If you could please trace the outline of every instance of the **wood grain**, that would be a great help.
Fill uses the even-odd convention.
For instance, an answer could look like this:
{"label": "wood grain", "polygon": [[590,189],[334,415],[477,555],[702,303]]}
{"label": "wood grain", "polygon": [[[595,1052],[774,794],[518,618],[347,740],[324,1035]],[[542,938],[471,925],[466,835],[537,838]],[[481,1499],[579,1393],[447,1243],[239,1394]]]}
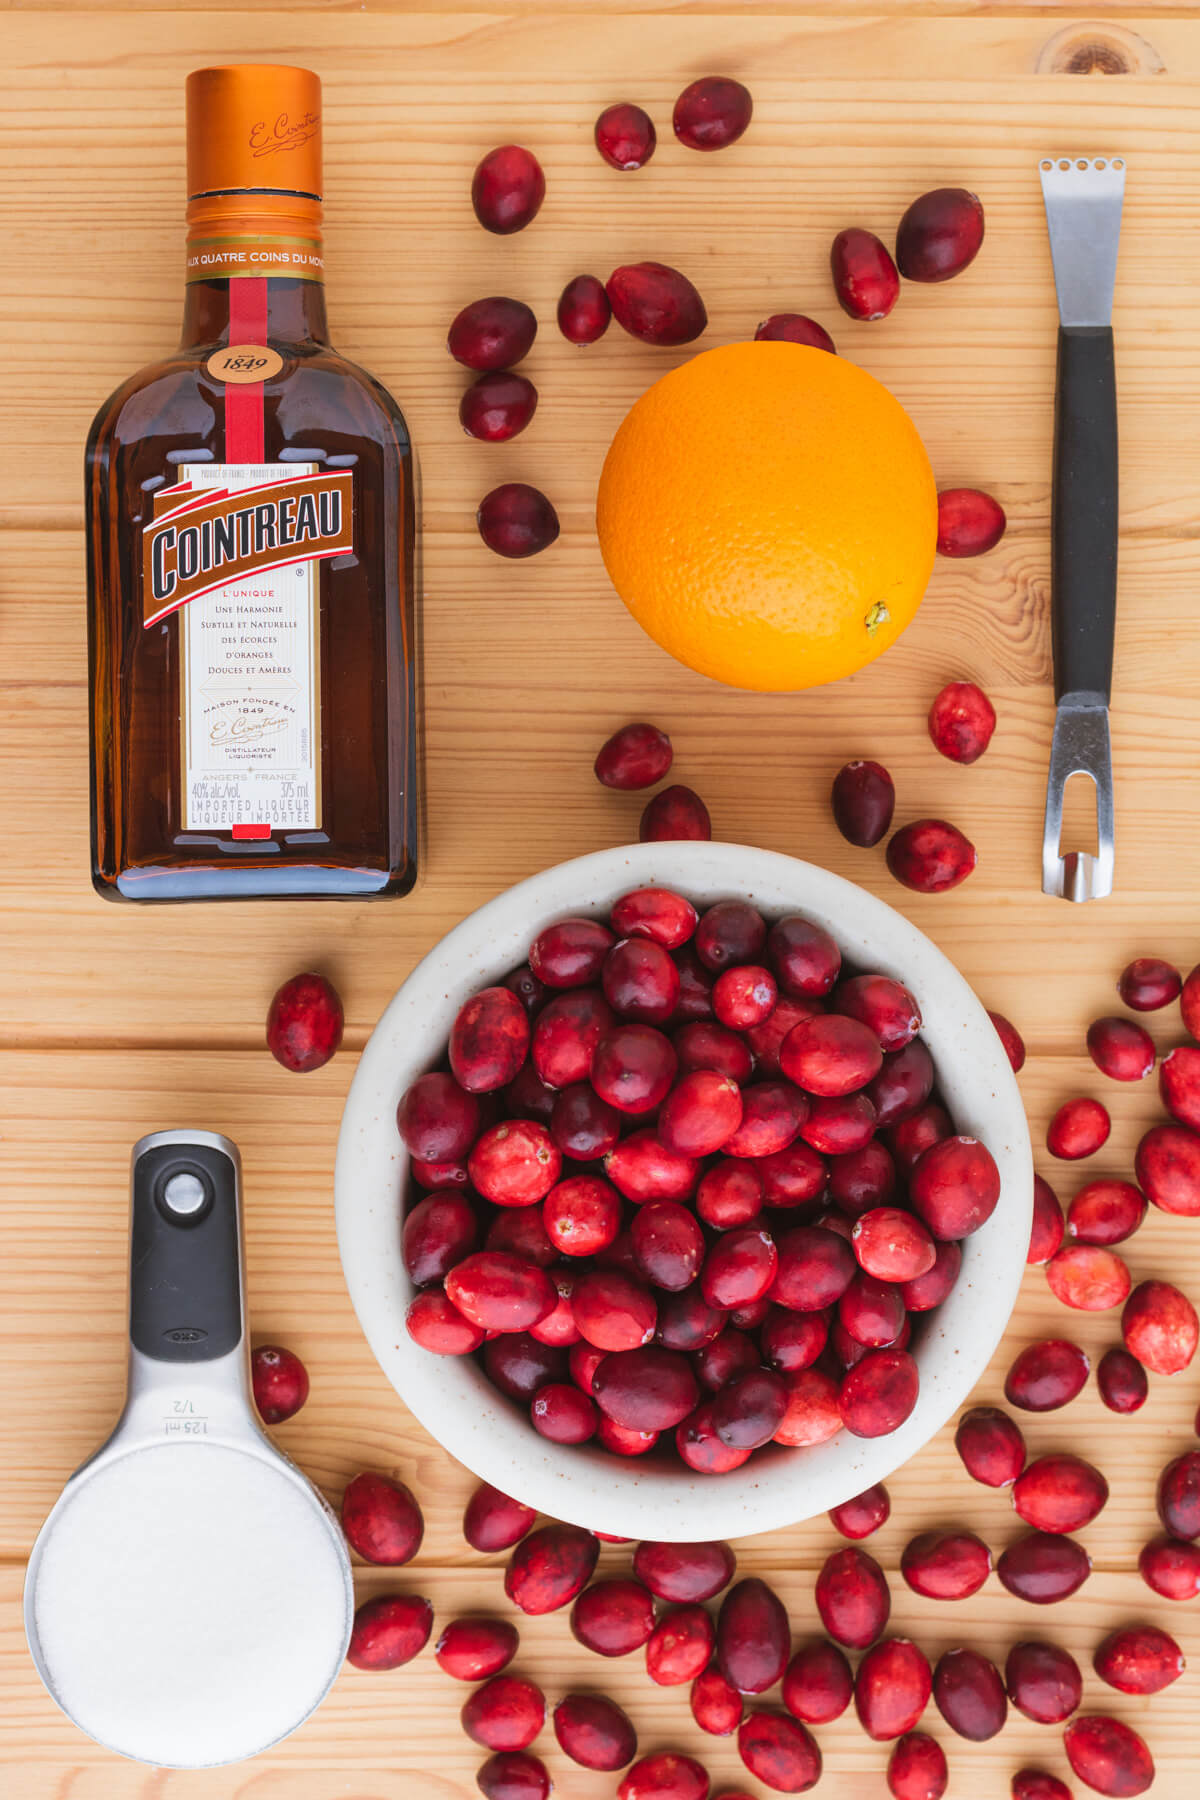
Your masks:
{"label": "wood grain", "polygon": [[[439,1620],[501,1605],[501,1570],[467,1550],[458,1526],[472,1480],[413,1422],[369,1356],[340,1279],[332,1219],[333,1146],[356,1050],[413,962],[467,910],[546,863],[637,836],[638,800],[600,790],[589,770],[599,740],[628,717],[652,716],[672,733],[679,776],[705,794],[719,835],[813,858],[898,904],[1025,1033],[1031,1053],[1022,1081],[1036,1143],[1059,1100],[1102,1085],[1081,1050],[1087,1020],[1115,1006],[1115,973],[1136,952],[1198,959],[1194,772],[1200,764],[1200,647],[1191,599],[1200,575],[1198,252],[1200,20],[1187,0],[1119,10],[1164,66],[1162,74],[1086,79],[1034,74],[1044,44],[1075,17],[1066,5],[967,6],[959,0],[753,0],[740,6],[634,0],[582,9],[542,0],[480,0],[472,7],[249,0],[237,9],[0,1],[0,219],[9,429],[0,440],[0,1174],[6,1213],[0,1296],[0,1787],[11,1800],[468,1800],[479,1756],[456,1729],[461,1697],[426,1655],[388,1678],[346,1671],[316,1718],[293,1739],[244,1768],[182,1776],[140,1770],[93,1747],[55,1711],[32,1672],[20,1627],[21,1562],[64,1477],[107,1430],[121,1402],[128,1146],[141,1131],[194,1121],[234,1135],[247,1167],[249,1298],[256,1339],[291,1343],[311,1367],[312,1399],[278,1438],[334,1499],[358,1466],[395,1470],[421,1492],[428,1524],[422,1555],[394,1584],[430,1594]],[[86,697],[80,456],[91,413],[124,373],[173,344],[180,299],[184,72],[202,61],[310,61],[326,80],[331,301],[337,342],[391,385],[409,415],[424,467],[429,845],[418,892],[395,906],[131,910],[101,905],[87,883]],[[612,333],[584,354],[557,338],[552,305],[567,276],[646,256],[679,263],[705,291],[713,344],[746,335],[771,310],[811,310],[913,410],[942,483],[987,485],[1009,510],[1009,535],[987,560],[938,567],[919,619],[884,662],[831,690],[777,697],[722,690],[672,663],[641,635],[607,586],[590,522],[604,446],[631,399],[673,360]],[[1049,722],[1048,510],[1055,309],[1033,162],[1044,149],[1121,148],[1131,161],[1116,317],[1122,429],[1122,574],[1114,729],[1119,837],[1117,895],[1103,905],[1069,910],[1037,891]],[[968,1640],[1000,1660],[1017,1636],[1053,1636],[1085,1659],[1114,1622],[1155,1618],[1200,1659],[1198,1610],[1155,1600],[1135,1574],[1161,1462],[1194,1442],[1195,1378],[1155,1381],[1144,1413],[1115,1421],[1091,1388],[1065,1413],[1029,1422],[1034,1449],[1073,1448],[1105,1466],[1113,1498],[1085,1536],[1096,1570],[1076,1600],[1043,1616],[988,1585],[967,1609],[916,1601],[896,1575],[903,1544],[914,1531],[961,1520],[1000,1549],[1016,1532],[1008,1500],[967,1481],[947,1430],[892,1480],[893,1518],[874,1546],[893,1581],[896,1623],[933,1651]],[[987,206],[988,241],[972,273],[946,290],[908,290],[884,326],[854,326],[832,304],[825,263],[831,235],[853,221],[888,233],[911,195],[945,180],[976,186]],[[832,770],[854,753],[880,757],[896,775],[902,817],[947,815],[977,841],[979,872],[957,893],[927,900],[896,889],[878,852],[854,852],[833,831],[826,800]],[[442,347],[447,321],[467,298],[498,290],[528,297],[544,326],[527,366],[542,394],[535,426],[505,451],[466,441],[455,420],[462,377]],[[572,1686],[599,1687],[627,1704],[647,1748],[672,1745],[702,1754],[720,1788],[747,1787],[730,1744],[698,1741],[683,1694],[652,1688],[636,1659],[597,1668],[557,1617],[528,1622],[520,1664],[556,1697]],[[346,1049],[323,1072],[289,1078],[261,1048],[264,1008],[277,981],[304,965],[333,974],[347,1002]],[[548,170],[549,198],[535,227],[514,241],[487,239],[466,205],[468,174],[482,150],[514,135],[536,147]],[[1137,1722],[1153,1745],[1162,1800],[1193,1800],[1199,1779],[1195,1670],[1150,1704],[1111,1695],[1089,1674],[1085,1702]],[[545,484],[565,526],[555,549],[526,566],[503,566],[478,543],[472,512],[486,486],[515,477]],[[669,105],[687,79],[719,67],[753,86],[755,126],[726,156],[696,159],[671,141]],[[999,1800],[1022,1762],[1066,1772],[1059,1733],[1019,1721],[986,1746],[952,1742],[936,1715],[958,1793]],[[989,756],[967,771],[936,758],[923,725],[929,699],[951,675],[985,682],[1001,717]],[[821,1520],[738,1545],[740,1564],[776,1581],[801,1635],[813,1631],[812,1580],[835,1537]],[[1030,1269],[1007,1337],[977,1395],[997,1402],[1011,1356],[1038,1336],[1069,1332],[1096,1358],[1118,1333],[1114,1318],[1066,1315]],[[627,94],[650,107],[662,131],[655,161],[638,177],[616,177],[596,159],[589,130],[602,105]],[[1200,1225],[1155,1214],[1128,1248],[1134,1277],[1167,1276],[1200,1295]],[[885,1754],[845,1719],[821,1733],[831,1800],[882,1796]],[[1152,1088],[1107,1089],[1115,1131],[1092,1173],[1124,1173],[1156,1102]],[[577,1770],[548,1750],[563,1800],[600,1800],[615,1783]],[[1149,1022],[1163,1048],[1180,1036],[1175,1010]],[[394,1581],[361,1569],[364,1594]],[[1084,1179],[1058,1170],[1064,1199]]]}

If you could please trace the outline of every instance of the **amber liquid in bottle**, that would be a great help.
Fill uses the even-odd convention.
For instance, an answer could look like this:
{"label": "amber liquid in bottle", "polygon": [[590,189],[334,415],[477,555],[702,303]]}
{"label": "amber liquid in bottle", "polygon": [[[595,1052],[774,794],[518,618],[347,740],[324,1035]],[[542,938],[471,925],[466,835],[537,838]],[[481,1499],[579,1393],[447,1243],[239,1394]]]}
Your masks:
{"label": "amber liquid in bottle", "polygon": [[[330,348],[319,263],[319,117],[319,83],[301,70],[204,70],[189,80],[189,276],[180,351],[124,382],[98,415],[87,443],[93,884],[106,898],[139,900],[293,897],[367,898],[407,893],[418,872],[418,695],[414,616],[415,516],[412,449],[402,413],[382,385]],[[205,139],[214,100],[222,142]]]}

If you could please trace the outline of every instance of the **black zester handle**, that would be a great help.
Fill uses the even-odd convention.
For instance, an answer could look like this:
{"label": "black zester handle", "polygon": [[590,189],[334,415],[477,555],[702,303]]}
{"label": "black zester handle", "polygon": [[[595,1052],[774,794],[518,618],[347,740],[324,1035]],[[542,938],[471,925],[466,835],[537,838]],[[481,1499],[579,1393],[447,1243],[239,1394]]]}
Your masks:
{"label": "black zester handle", "polygon": [[1118,441],[1113,335],[1110,327],[1063,326],[1059,328],[1052,517],[1052,607],[1055,695],[1087,691],[1110,699],[1115,631],[1118,533]]}
{"label": "black zester handle", "polygon": [[[132,1170],[130,1336],[135,1349],[157,1361],[184,1364],[211,1361],[235,1349],[242,1338],[241,1256],[236,1165],[227,1153],[206,1143],[150,1143],[137,1159]],[[195,1213],[176,1214],[165,1199],[166,1186],[176,1174],[192,1176],[203,1184],[206,1198]]]}

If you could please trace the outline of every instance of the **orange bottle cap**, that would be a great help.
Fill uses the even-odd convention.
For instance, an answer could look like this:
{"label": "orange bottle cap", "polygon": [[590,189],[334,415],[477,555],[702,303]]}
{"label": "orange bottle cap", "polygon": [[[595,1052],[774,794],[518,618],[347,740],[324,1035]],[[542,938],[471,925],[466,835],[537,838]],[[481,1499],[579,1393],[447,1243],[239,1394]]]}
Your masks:
{"label": "orange bottle cap", "polygon": [[292,66],[251,64],[214,67],[193,71],[187,78],[187,172],[189,197],[205,194],[266,190],[319,197],[321,193],[321,83],[313,72]]}

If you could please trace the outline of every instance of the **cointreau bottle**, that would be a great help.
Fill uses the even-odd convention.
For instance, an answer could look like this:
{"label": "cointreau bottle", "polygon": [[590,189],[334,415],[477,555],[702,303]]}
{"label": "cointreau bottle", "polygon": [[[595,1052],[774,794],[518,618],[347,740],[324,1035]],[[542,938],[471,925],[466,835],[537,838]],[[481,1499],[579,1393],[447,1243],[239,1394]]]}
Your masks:
{"label": "cointreau bottle", "polygon": [[415,518],[412,449],[402,413],[380,384],[329,346],[322,277],[320,81],[311,72],[288,67],[235,66],[196,71],[188,79],[188,234],[186,299],[180,351],[125,381],[97,416],[87,445],[93,884],[107,897],[143,901],[287,896],[360,898],[404,894],[415,881],[418,831],[418,696],[414,617]]}

